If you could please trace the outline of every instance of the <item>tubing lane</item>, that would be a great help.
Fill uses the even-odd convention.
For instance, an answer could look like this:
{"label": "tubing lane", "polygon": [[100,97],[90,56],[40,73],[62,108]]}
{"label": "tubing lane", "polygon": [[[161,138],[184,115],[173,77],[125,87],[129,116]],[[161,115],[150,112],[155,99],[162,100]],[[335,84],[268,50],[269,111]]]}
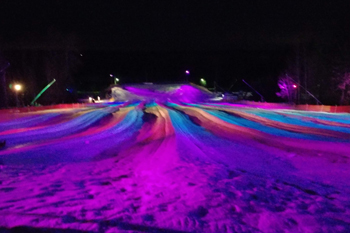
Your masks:
{"label": "tubing lane", "polygon": [[[95,133],[77,137],[68,137],[63,140],[59,139],[51,143],[41,143],[34,145],[25,145],[21,147],[11,148],[1,151],[0,152],[1,157],[5,164],[53,164],[62,162],[81,161],[85,161],[113,156],[117,155],[121,151],[135,143],[135,136],[142,125],[142,111],[138,109],[132,109],[124,112],[118,122],[118,123],[104,130],[95,131]],[[120,115],[117,112],[116,115]]]}
{"label": "tubing lane", "polygon": [[22,144],[31,143],[37,141],[63,137],[86,129],[90,127],[98,122],[105,117],[118,110],[118,108],[106,108],[104,109],[100,109],[95,111],[91,111],[71,120],[67,122],[62,123],[35,130],[26,131],[8,135],[0,135],[0,140],[6,140],[8,146],[12,146]]}
{"label": "tubing lane", "polygon": [[124,151],[119,155],[120,157],[127,156],[132,156],[133,163],[135,168],[135,171],[142,176],[147,175],[153,176],[157,173],[162,173],[174,169],[177,165],[179,161],[179,156],[176,147],[177,143],[172,123],[169,115],[166,109],[158,105],[152,105],[154,106],[144,108],[143,124],[136,139],[137,143],[129,149]]}
{"label": "tubing lane", "polygon": [[244,126],[234,125],[224,121],[223,120],[208,113],[201,109],[197,108],[180,106],[175,107],[179,109],[188,115],[198,120],[198,124],[212,132],[214,134],[233,140],[237,140],[240,136],[242,138],[238,140],[254,140],[265,145],[278,148],[284,150],[288,150],[292,149],[297,150],[304,150],[322,152],[326,152],[332,154],[338,154],[343,156],[350,157],[349,150],[350,152],[350,143],[342,142],[329,142],[325,141],[321,143],[319,141],[303,139],[293,138],[288,138],[288,139],[281,137],[265,133],[258,130],[245,127]]}
{"label": "tubing lane", "polygon": [[[276,128],[287,131],[292,132],[327,137],[337,138],[346,140],[350,140],[350,129],[349,131],[350,125],[348,124],[335,122],[331,122],[323,120],[319,120],[314,118],[301,116],[297,116],[289,114],[285,114],[280,112],[276,114],[276,113],[272,111],[259,113],[255,109],[255,111],[231,109],[225,108],[206,106],[201,106],[205,111],[205,109],[222,111],[235,116],[254,122],[270,127]],[[279,115],[283,116],[283,121],[277,116]],[[337,125],[337,128],[333,127]]]}

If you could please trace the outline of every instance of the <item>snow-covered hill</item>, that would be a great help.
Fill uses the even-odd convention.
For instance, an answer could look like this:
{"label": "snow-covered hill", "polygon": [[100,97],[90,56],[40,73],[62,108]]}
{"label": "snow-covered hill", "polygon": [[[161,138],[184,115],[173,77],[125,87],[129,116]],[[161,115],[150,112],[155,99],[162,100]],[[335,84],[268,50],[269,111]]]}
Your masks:
{"label": "snow-covered hill", "polygon": [[181,86],[182,90],[166,91],[167,101],[157,101],[162,92],[134,87],[124,88],[131,94],[153,97],[137,101],[90,105],[88,107],[30,112],[0,114],[0,141],[6,140],[6,146],[0,149],[0,231],[59,232],[69,228],[74,232],[324,232],[350,232],[350,172],[349,168],[350,144],[350,114],[336,114],[281,110],[271,110],[225,104],[194,103],[193,100],[202,99],[203,92],[193,96],[187,95],[187,87]]}

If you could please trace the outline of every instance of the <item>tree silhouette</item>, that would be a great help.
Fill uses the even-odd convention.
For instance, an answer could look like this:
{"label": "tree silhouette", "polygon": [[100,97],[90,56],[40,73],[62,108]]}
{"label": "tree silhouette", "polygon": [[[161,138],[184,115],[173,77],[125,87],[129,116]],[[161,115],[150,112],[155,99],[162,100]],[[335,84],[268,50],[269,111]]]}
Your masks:
{"label": "tree silhouette", "polygon": [[341,91],[340,104],[340,105],[349,104],[350,102],[350,72],[345,72],[336,78],[338,83],[337,88]]}
{"label": "tree silhouette", "polygon": [[51,28],[46,35],[35,35],[25,36],[17,41],[14,41],[7,49],[7,57],[11,64],[7,77],[9,82],[18,81],[23,82],[25,98],[25,103],[29,104],[40,91],[49,83],[56,78],[56,83],[43,94],[38,101],[42,104],[64,103],[69,93],[65,90],[74,83],[74,73],[77,71],[81,64],[78,46],[78,38],[73,34],[67,34],[59,32]]}
{"label": "tree silhouette", "polygon": [[277,92],[276,95],[282,98],[287,100],[289,103],[293,103],[296,99],[297,90],[297,86],[291,77],[286,74],[281,76],[280,76],[277,83],[280,89],[280,92]]}
{"label": "tree silhouette", "polygon": [[0,101],[0,108],[4,108],[7,107],[8,103],[7,102],[7,86],[5,74],[7,68],[9,67],[10,63],[4,59],[2,55],[0,53]]}

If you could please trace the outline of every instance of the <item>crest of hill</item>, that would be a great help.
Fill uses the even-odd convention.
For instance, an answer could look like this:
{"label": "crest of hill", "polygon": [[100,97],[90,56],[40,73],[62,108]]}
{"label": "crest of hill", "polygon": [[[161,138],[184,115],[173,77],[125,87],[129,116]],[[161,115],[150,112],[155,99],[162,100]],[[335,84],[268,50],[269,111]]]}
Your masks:
{"label": "crest of hill", "polygon": [[214,94],[205,88],[191,83],[188,84],[131,84],[119,86],[115,86],[111,88],[111,94],[112,98],[116,101],[122,101],[143,100],[166,101],[196,102],[202,102],[206,101],[214,96]]}

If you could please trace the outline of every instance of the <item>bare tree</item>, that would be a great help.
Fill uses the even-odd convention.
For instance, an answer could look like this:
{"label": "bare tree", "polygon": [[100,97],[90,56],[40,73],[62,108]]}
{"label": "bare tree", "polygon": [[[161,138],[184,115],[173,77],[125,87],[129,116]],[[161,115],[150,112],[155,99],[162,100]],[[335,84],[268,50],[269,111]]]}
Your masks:
{"label": "bare tree", "polygon": [[277,92],[276,95],[282,98],[287,100],[290,104],[291,103],[295,102],[296,98],[297,90],[296,92],[297,87],[298,86],[294,83],[292,78],[286,74],[281,76],[280,76],[277,83],[280,89],[280,92]]}
{"label": "bare tree", "polygon": [[56,31],[51,31],[46,39],[46,43],[44,57],[44,74],[46,79],[48,83],[54,79],[58,81],[54,84],[56,88],[50,88],[46,94],[46,98],[51,102],[60,101],[66,92],[66,88],[70,86],[73,82],[73,75],[77,70],[80,66],[81,62],[77,45],[77,39],[74,35],[70,34],[66,35],[60,33]]}
{"label": "bare tree", "polygon": [[340,103],[340,105],[349,104],[350,102],[350,72],[344,72],[344,73],[337,77],[336,80],[338,84],[337,87],[341,92]]}
{"label": "bare tree", "polygon": [[[332,59],[333,65],[332,69],[333,73],[333,79],[334,83],[333,92],[336,91],[337,94],[338,92],[339,104],[341,105],[350,104],[350,54],[349,56],[350,48],[350,44],[348,41],[342,42],[337,43],[338,49],[336,50],[337,52],[334,56],[333,61]],[[339,90],[340,92],[340,99],[339,96]]]}
{"label": "bare tree", "polygon": [[25,87],[24,95],[26,103],[30,103],[39,92],[49,83],[54,79],[57,80],[53,87],[43,94],[39,101],[42,104],[62,103],[68,96],[67,88],[74,84],[74,74],[80,66],[81,62],[81,58],[78,48],[78,39],[72,34],[61,33],[53,29],[48,31],[47,35],[34,35],[30,37],[23,37],[11,43],[7,49],[7,56],[11,63],[11,67],[8,71],[7,80],[12,82],[17,81],[22,82]]}
{"label": "bare tree", "polygon": [[5,72],[8,67],[9,67],[10,63],[8,62],[0,56],[0,101],[0,108],[7,107],[7,93],[6,88],[7,90],[7,85],[5,76]]}

